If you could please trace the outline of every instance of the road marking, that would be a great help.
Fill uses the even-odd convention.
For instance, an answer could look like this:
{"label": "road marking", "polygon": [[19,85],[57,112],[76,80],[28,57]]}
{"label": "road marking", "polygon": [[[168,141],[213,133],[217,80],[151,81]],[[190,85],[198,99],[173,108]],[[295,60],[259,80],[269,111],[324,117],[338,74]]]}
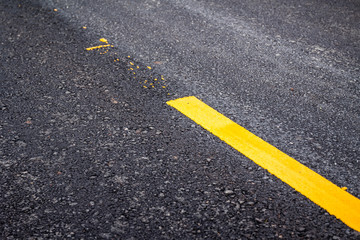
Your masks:
{"label": "road marking", "polygon": [[296,190],[355,230],[360,232],[360,200],[305,166],[295,160],[231,120],[207,105],[195,97],[192,96],[169,101],[166,103],[173,107],[216,136],[271,173],[292,187]]}
{"label": "road marking", "polygon": [[105,44],[107,45],[100,45],[92,47],[87,48],[85,49],[89,51],[102,48],[110,47],[112,45],[108,44]]}
{"label": "road marking", "polygon": [[109,44],[107,39],[103,38],[100,38],[99,41],[107,44],[103,45],[100,45],[87,48],[86,49],[87,51],[91,51],[97,49],[112,47],[114,47],[113,45]]}

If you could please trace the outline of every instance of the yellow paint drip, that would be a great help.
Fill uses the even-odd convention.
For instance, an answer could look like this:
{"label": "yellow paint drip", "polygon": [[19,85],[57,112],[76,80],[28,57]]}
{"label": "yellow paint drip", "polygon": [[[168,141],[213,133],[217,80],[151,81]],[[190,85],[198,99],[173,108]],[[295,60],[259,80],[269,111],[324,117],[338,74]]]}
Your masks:
{"label": "yellow paint drip", "polygon": [[[113,47],[113,45],[108,44],[108,43],[107,39],[104,38],[100,38],[99,41],[107,44],[103,45],[100,45],[92,47],[86,48],[86,50],[90,51],[92,50],[104,48]],[[106,54],[104,53],[108,52],[108,50],[103,53],[100,54]]]}
{"label": "yellow paint drip", "polygon": [[100,38],[99,41],[101,42],[108,43],[107,39],[103,38]]}
{"label": "yellow paint drip", "polygon": [[187,97],[166,102],[173,107],[222,140],[240,152],[260,166],[266,169],[315,203],[342,221],[347,225],[357,231],[360,231],[360,200],[329,181],[323,177],[263,140],[210,107],[195,97]]}
{"label": "yellow paint drip", "polygon": [[97,49],[109,47],[111,45],[108,44],[106,45],[101,45],[87,48],[85,49],[89,51]]}

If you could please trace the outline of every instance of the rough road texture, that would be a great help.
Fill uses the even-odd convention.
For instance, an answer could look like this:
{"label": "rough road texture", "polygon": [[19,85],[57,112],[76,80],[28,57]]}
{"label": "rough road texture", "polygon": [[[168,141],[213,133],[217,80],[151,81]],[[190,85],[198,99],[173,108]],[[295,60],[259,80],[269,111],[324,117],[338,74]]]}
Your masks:
{"label": "rough road texture", "polygon": [[[96,45],[100,35],[86,31],[57,12],[44,8],[35,1],[10,1],[2,0],[0,6],[0,79],[1,83],[0,92],[1,127],[0,132],[0,239],[279,239],[359,239],[359,233],[355,232],[276,178],[195,125],[176,111],[166,106],[164,102],[184,92],[202,92],[195,89],[190,90],[171,79],[164,89],[160,86],[144,88],[144,80],[150,76],[161,76],[161,66],[157,71],[147,70],[147,60],[128,58],[124,48],[128,43],[112,48],[105,54],[95,51],[85,51],[86,47]],[[354,180],[338,180],[358,189],[359,185],[349,171],[344,174],[340,171],[335,173],[329,172],[330,177],[349,178]],[[357,142],[349,151],[342,152],[355,172],[359,169],[355,163]],[[140,67],[134,75],[130,70],[129,60]],[[308,149],[316,158],[322,143],[314,150]],[[354,108],[346,111],[355,115],[359,110]],[[358,88],[354,88],[352,95],[358,98]],[[355,135],[350,129],[346,134],[354,139]],[[348,122],[359,122],[356,117]],[[283,141],[285,137],[273,141]],[[259,105],[265,104],[266,98]]]}

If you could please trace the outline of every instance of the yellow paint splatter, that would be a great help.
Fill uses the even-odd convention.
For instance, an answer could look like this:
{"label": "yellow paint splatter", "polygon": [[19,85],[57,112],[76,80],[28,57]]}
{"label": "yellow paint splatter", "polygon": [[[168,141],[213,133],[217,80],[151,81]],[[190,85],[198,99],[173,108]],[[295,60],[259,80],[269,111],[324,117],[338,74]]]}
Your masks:
{"label": "yellow paint splatter", "polygon": [[147,86],[143,86],[145,88],[149,88]]}
{"label": "yellow paint splatter", "polygon": [[341,189],[345,191],[349,188],[346,187],[342,187]]}
{"label": "yellow paint splatter", "polygon": [[130,68],[130,70],[135,70],[132,68]]}
{"label": "yellow paint splatter", "polygon": [[159,79],[155,78],[154,80],[157,81]]}
{"label": "yellow paint splatter", "polygon": [[100,38],[99,41],[101,42],[108,43],[107,39],[103,38]]}
{"label": "yellow paint splatter", "polygon": [[106,52],[99,53],[102,54],[106,54],[109,50],[104,51]]}
{"label": "yellow paint splatter", "polygon": [[111,45],[98,45],[100,46],[96,46],[87,48],[85,49],[88,50],[88,51],[97,49],[109,47]]}
{"label": "yellow paint splatter", "polygon": [[135,67],[138,69],[139,69],[139,66]]}
{"label": "yellow paint splatter", "polygon": [[151,70],[152,68],[149,66],[146,67]]}
{"label": "yellow paint splatter", "polygon": [[[108,44],[108,41],[104,38],[100,38],[99,41],[102,42],[107,43],[106,45],[102,45],[91,47],[85,49],[89,51],[93,50],[103,48],[113,47],[113,45]],[[107,50],[104,52],[100,54],[104,54],[108,52],[108,50]]]}
{"label": "yellow paint splatter", "polygon": [[57,12],[59,10],[57,9],[53,9],[53,11]]}
{"label": "yellow paint splatter", "polygon": [[126,57],[130,58],[130,54],[129,56]]}
{"label": "yellow paint splatter", "polygon": [[133,62],[129,62],[130,65],[134,65],[134,63]]}
{"label": "yellow paint splatter", "polygon": [[87,29],[87,27],[85,26],[82,27],[83,29]]}

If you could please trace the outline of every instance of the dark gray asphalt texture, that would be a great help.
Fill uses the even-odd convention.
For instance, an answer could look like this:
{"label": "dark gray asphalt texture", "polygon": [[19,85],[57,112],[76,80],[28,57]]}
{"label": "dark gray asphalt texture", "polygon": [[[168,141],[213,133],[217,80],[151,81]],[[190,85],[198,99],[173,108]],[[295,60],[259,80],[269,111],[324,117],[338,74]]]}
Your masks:
{"label": "dark gray asphalt texture", "polygon": [[[346,186],[351,194],[360,198],[360,83],[360,1],[291,0],[267,1],[202,0],[166,1],[148,0],[98,1],[42,0],[36,1],[0,0],[0,144],[0,239],[360,239],[360,234],[340,221],[166,104],[168,100],[193,95],[339,186]],[[99,38],[106,38],[114,47],[86,52],[87,47],[100,45]]]}

